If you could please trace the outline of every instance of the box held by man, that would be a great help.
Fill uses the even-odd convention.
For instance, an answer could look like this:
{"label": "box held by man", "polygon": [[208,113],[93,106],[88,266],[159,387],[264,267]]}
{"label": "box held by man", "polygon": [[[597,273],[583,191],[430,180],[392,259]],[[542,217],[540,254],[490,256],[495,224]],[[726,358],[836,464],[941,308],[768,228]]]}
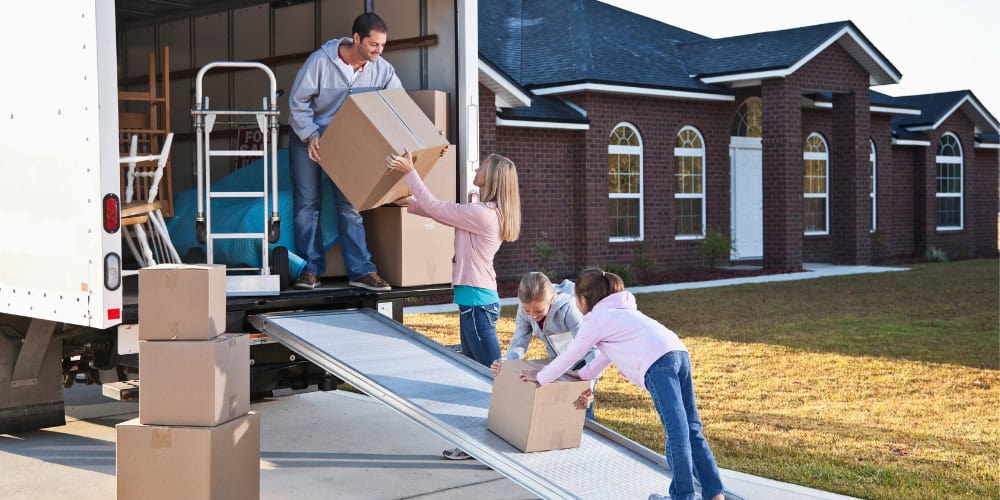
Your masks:
{"label": "box held by man", "polygon": [[320,139],[321,166],[356,209],[362,211],[381,206],[409,195],[402,173],[386,168],[385,161],[387,156],[408,151],[412,154],[415,169],[422,178],[437,164],[442,148],[449,144],[443,135],[403,89],[387,89],[350,95],[345,101]]}

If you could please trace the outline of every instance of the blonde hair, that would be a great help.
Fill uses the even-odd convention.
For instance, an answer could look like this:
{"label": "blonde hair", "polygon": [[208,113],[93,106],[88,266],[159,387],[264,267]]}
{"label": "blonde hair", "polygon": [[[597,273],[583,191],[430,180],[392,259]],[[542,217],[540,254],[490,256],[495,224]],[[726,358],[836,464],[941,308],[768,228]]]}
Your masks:
{"label": "blonde hair", "polygon": [[521,215],[517,173],[515,165],[510,159],[497,154],[492,154],[482,161],[481,168],[485,168],[484,177],[484,184],[480,191],[480,200],[484,202],[495,201],[499,209],[501,221],[501,239],[505,241],[516,241],[519,236],[521,221]]}
{"label": "blonde hair", "polygon": [[586,314],[599,302],[610,295],[624,290],[624,282],[619,276],[613,273],[604,271],[596,267],[593,267],[582,270],[578,277],[575,286],[575,294],[587,309],[580,311]]}
{"label": "blonde hair", "polygon": [[544,273],[538,272],[529,272],[524,275],[521,280],[518,289],[518,298],[521,303],[526,304],[549,299],[555,295],[555,290],[550,280]]}

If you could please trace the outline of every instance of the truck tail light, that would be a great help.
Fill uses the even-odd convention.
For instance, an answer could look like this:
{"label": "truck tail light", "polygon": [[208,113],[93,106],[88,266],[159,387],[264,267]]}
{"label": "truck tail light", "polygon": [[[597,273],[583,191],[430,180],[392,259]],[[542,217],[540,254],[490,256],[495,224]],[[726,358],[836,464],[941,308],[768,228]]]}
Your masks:
{"label": "truck tail light", "polygon": [[117,290],[121,284],[121,256],[113,252],[107,254],[104,258],[104,286],[111,291]]}
{"label": "truck tail light", "polygon": [[116,233],[120,228],[121,219],[120,216],[120,202],[118,196],[112,193],[113,194],[107,194],[103,199],[103,224],[104,230],[108,233]]}

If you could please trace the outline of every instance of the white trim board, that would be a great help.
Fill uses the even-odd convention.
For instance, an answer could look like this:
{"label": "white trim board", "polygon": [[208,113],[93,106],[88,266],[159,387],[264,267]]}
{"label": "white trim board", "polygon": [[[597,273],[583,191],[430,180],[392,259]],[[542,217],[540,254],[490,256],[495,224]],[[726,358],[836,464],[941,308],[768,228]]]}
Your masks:
{"label": "white trim board", "polygon": [[479,81],[485,86],[493,91],[498,100],[502,99],[507,106],[503,107],[526,107],[531,105],[531,98],[517,87],[512,81],[501,74],[481,59],[478,62]]}
{"label": "white trim board", "polygon": [[731,95],[662,89],[656,89],[623,85],[617,85],[594,83],[582,83],[576,84],[537,88],[532,90],[533,94],[540,95],[562,94],[587,91],[619,94],[677,98],[684,99],[716,101],[735,101],[735,96]]}
{"label": "white trim board", "polygon": [[502,119],[498,117],[496,121],[497,126],[532,128],[556,129],[573,130],[589,130],[589,124],[583,123],[569,123],[545,121],[517,120],[512,120]]}

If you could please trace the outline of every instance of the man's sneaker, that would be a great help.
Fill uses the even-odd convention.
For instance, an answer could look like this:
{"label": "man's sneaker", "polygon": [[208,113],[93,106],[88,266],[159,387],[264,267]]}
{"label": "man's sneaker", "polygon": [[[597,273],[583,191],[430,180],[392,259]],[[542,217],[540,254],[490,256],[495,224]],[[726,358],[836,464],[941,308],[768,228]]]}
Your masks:
{"label": "man's sneaker", "polygon": [[320,283],[317,275],[313,273],[309,272],[302,272],[299,278],[295,283],[295,288],[300,289],[313,289],[317,287]]}
{"label": "man's sneaker", "polygon": [[391,286],[379,276],[375,271],[355,280],[349,281],[349,285],[363,288],[374,291],[391,291]]}

